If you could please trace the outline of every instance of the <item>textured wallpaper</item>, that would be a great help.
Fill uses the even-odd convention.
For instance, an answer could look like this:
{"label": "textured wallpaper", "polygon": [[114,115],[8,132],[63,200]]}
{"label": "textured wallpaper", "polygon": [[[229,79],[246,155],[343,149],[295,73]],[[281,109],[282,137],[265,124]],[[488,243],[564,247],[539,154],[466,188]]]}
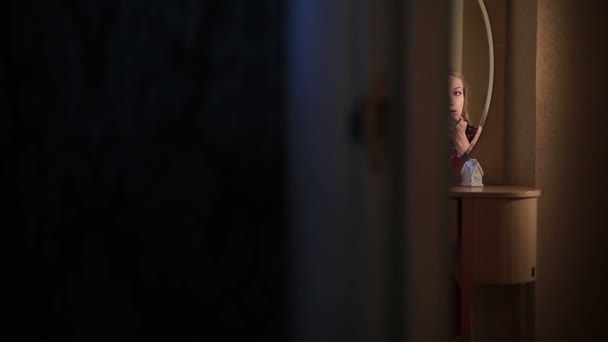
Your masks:
{"label": "textured wallpaper", "polygon": [[608,186],[605,168],[599,162],[607,149],[605,127],[608,123],[605,103],[606,63],[608,56],[603,46],[607,33],[605,22],[606,2],[583,2],[538,0],[537,67],[536,78],[537,106],[535,184],[544,190],[539,202],[538,271],[536,286],[536,341],[567,341],[578,340],[599,341],[608,338],[605,309],[608,304],[608,280],[605,272],[598,269],[598,261],[608,258],[605,246],[608,217],[605,196]]}

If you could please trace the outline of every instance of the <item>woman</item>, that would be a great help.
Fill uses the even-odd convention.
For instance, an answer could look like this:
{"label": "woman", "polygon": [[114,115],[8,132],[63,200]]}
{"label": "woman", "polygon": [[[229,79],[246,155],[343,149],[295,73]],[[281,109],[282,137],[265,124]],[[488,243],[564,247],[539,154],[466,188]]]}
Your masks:
{"label": "woman", "polygon": [[[371,91],[364,103],[363,129],[365,138],[369,145],[371,163],[373,168],[384,168],[388,160],[387,122],[388,98],[388,77],[383,73],[371,87]],[[467,108],[468,88],[463,76],[455,72],[450,72],[449,81],[449,92],[450,96],[448,124],[449,124],[450,145],[449,158],[453,167],[461,166],[463,158],[468,154],[470,145],[478,130],[476,126],[471,126]]]}
{"label": "woman", "polygon": [[459,165],[468,152],[469,147],[476,134],[478,129],[470,124],[467,106],[467,86],[463,76],[455,72],[450,72],[450,94],[449,119],[448,119],[450,139],[451,142],[449,156],[453,165]]}

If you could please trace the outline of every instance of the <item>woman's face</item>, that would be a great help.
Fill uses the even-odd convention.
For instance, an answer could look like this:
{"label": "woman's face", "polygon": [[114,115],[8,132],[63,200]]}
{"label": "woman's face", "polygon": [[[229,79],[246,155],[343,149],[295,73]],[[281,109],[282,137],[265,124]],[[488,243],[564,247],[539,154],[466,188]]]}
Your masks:
{"label": "woman's face", "polygon": [[464,89],[462,80],[459,78],[454,76],[450,76],[450,115],[453,117],[461,117],[463,113],[464,101]]}

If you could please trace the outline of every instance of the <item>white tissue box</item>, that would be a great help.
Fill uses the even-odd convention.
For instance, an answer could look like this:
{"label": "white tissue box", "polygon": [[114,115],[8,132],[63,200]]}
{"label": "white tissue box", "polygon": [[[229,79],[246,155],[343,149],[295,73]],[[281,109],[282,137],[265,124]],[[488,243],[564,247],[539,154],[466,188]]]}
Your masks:
{"label": "white tissue box", "polygon": [[483,182],[482,178],[484,173],[479,162],[475,159],[469,159],[463,166],[461,170],[461,186],[483,186]]}

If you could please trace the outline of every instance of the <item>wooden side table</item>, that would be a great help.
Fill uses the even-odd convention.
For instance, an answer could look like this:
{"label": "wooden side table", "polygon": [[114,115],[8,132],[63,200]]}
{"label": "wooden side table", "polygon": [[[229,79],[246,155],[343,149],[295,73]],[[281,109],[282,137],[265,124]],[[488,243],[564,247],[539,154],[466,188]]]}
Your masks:
{"label": "wooden side table", "polygon": [[537,200],[541,193],[540,189],[510,185],[501,185],[499,186],[467,187],[458,186],[450,188],[450,197],[456,201],[460,231],[458,242],[460,249],[460,282],[461,298],[460,309],[462,341],[468,342],[473,341],[473,325],[474,309],[472,303],[473,283],[494,284],[508,284],[534,282],[536,276]]}

